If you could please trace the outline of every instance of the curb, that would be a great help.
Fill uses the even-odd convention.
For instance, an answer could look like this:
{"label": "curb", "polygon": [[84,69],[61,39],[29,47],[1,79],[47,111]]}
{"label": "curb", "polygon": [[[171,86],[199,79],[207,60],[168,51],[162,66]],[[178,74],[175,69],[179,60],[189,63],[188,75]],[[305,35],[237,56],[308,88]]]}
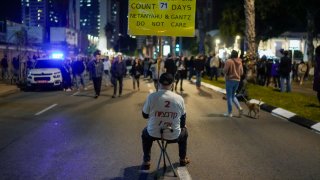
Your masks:
{"label": "curb", "polygon": [[0,97],[4,97],[15,93],[20,91],[20,89],[18,88],[14,88],[16,89],[11,89],[6,91],[0,92]]}
{"label": "curb", "polygon": [[[320,133],[320,123],[314,121],[300,116],[294,113],[281,108],[266,104],[264,102],[260,102],[262,103],[260,107],[263,110],[281,118],[285,119],[289,121],[297,124]],[[225,94],[226,94],[226,90],[204,82],[201,82],[201,85],[208,88],[220,93]],[[255,103],[259,103],[260,101],[255,99],[251,99],[250,102]],[[195,82],[195,80],[192,81]]]}

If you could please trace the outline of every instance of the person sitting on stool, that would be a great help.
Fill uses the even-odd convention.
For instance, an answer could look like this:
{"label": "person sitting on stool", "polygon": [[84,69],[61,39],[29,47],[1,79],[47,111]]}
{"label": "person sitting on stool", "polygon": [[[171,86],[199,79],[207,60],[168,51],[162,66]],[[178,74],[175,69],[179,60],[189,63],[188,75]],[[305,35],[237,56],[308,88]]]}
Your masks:
{"label": "person sitting on stool", "polygon": [[178,142],[179,148],[180,165],[184,166],[190,162],[186,156],[187,148],[187,142],[188,134],[187,129],[185,125],[186,119],[186,114],[184,100],[181,96],[171,91],[174,78],[170,73],[163,73],[160,77],[159,81],[160,85],[159,87],[159,91],[149,94],[143,107],[142,114],[145,119],[148,119],[147,127],[143,129],[142,134],[142,143],[144,156],[143,157],[143,163],[141,169],[144,170],[150,170],[150,158],[151,149],[153,141],[161,138],[160,130],[169,127],[173,130],[163,131],[163,138],[166,140],[175,140]]}

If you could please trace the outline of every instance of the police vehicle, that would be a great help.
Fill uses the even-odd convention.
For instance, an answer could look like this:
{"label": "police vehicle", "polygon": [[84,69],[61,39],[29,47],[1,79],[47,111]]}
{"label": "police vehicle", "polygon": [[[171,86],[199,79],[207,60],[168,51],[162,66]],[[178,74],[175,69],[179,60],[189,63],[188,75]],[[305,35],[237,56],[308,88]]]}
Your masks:
{"label": "police vehicle", "polygon": [[63,78],[61,70],[62,70],[63,66],[63,61],[64,61],[63,57],[58,56],[60,57],[52,56],[54,57],[46,58],[41,58],[37,59],[35,63],[34,68],[29,71],[27,77],[27,86],[28,88],[43,87],[48,87],[62,89],[63,87]]}

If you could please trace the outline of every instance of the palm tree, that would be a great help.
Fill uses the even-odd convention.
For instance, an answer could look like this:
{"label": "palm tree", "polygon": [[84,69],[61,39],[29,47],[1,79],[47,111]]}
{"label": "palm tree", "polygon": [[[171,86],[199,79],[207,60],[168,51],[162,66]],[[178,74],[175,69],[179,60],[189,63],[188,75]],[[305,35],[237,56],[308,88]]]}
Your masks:
{"label": "palm tree", "polygon": [[250,61],[251,59],[252,61],[254,57],[255,59],[256,53],[256,40],[255,21],[255,0],[246,0],[244,1],[245,15],[245,23],[246,25],[245,30],[246,40],[247,38],[248,49],[247,53],[248,53]]}

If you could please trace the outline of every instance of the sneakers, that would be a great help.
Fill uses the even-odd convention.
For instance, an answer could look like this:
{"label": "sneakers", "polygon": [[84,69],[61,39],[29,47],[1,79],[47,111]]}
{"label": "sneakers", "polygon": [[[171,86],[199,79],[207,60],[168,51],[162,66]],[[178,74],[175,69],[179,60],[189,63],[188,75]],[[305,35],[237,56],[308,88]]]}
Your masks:
{"label": "sneakers", "polygon": [[145,161],[147,162],[143,162],[142,166],[141,164],[141,169],[139,170],[143,171],[147,171],[150,170],[150,164],[151,166],[150,161]]}
{"label": "sneakers", "polygon": [[232,117],[234,116],[230,113],[224,113],[223,116],[226,117]]}
{"label": "sneakers", "polygon": [[94,98],[97,99],[98,97],[98,95],[95,95]]}
{"label": "sneakers", "polygon": [[113,95],[112,98],[115,98],[116,96],[117,95]]}
{"label": "sneakers", "polygon": [[185,166],[190,163],[190,161],[187,157],[183,159],[180,159],[180,166]]}

